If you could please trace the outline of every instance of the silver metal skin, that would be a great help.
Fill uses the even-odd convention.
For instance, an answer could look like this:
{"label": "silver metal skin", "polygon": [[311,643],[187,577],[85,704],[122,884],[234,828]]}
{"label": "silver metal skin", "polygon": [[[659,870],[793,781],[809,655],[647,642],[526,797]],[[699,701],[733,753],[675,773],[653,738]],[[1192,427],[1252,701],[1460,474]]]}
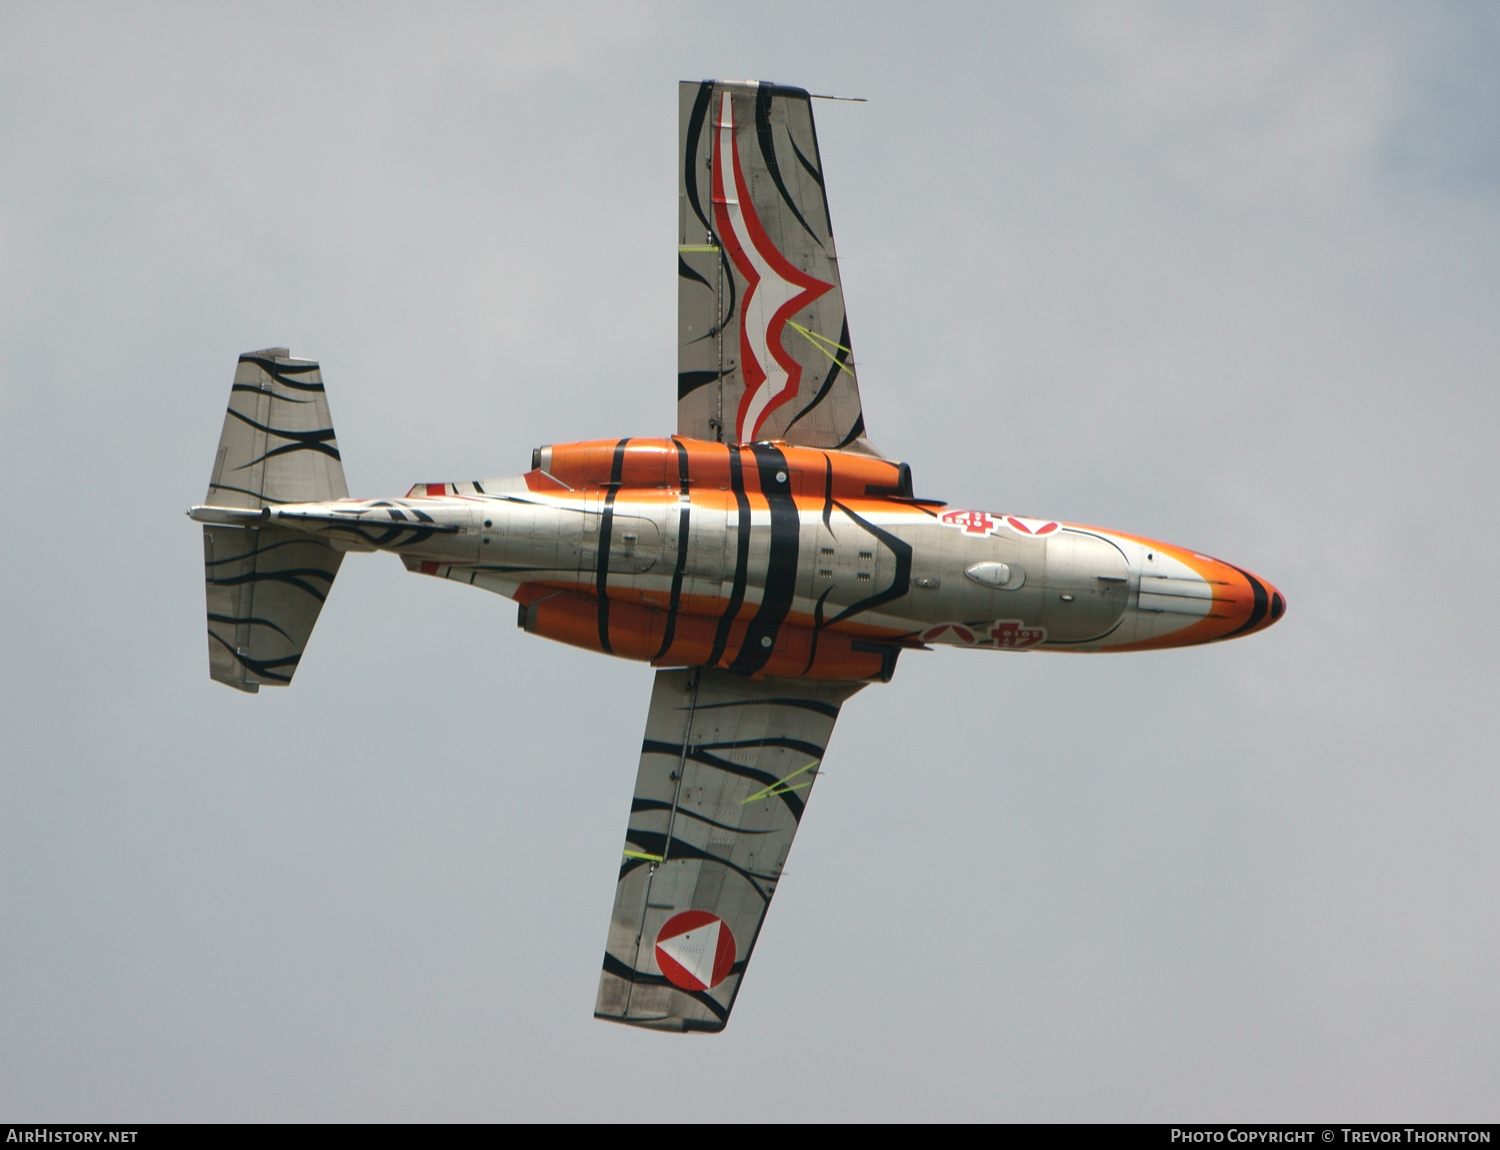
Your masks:
{"label": "silver metal skin", "polygon": [[[902,506],[887,512],[861,510],[861,517],[911,547],[910,592],[847,620],[937,644],[976,647],[955,630],[929,636],[936,626],[1014,621],[1045,634],[1033,642],[986,648],[1098,651],[1160,638],[1210,614],[1214,589],[1191,568],[1132,536],[1064,523],[1042,539],[1007,531],[975,536]],[[571,583],[590,593],[594,590],[601,515],[596,497],[534,493],[519,476],[480,482],[484,494],[291,504],[266,509],[263,531],[295,532],[334,552],[387,550],[399,554],[410,570],[437,563],[435,574],[510,597],[526,582]],[[891,547],[836,511],[826,525],[819,512],[803,510],[793,615],[811,618],[821,598],[827,616],[895,586],[898,557]],[[609,586],[622,594],[671,591],[680,520],[677,502],[635,503],[624,497],[614,503]],[[733,569],[736,512],[689,495],[693,507],[683,594],[718,598]],[[769,516],[752,512],[745,603],[756,604],[763,598],[772,542]],[[215,523],[227,510],[200,505],[189,512],[195,519]],[[996,585],[990,574],[1003,564],[1005,580]]]}

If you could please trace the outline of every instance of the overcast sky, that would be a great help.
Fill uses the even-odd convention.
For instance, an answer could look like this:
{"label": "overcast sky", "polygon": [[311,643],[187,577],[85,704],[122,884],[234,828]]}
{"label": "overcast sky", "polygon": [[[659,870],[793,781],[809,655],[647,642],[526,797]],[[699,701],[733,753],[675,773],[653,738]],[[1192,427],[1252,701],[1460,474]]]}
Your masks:
{"label": "overcast sky", "polygon": [[[1495,1120],[1500,1117],[1500,709],[1497,705],[1497,352],[1500,348],[1500,19],[1491,5],[548,5],[9,5],[0,10],[0,474],[11,517],[0,568],[0,1113],[36,1120],[607,1119]],[[847,706],[727,1032],[679,1038],[591,1019],[652,671],[520,633],[512,604],[474,589],[412,578],[388,555],[346,561],[292,688],[245,697],[207,679],[200,531],[181,512],[203,498],[237,353],[274,344],[321,361],[352,493],[390,497],[419,482],[517,473],[536,444],[674,430],[676,82],[754,76],[870,101],[815,106],[870,437],[913,468],[921,496],[1114,527],[1203,550],[1266,576],[1288,595],[1288,616],[1272,631],[1211,648],[1126,656],[917,654]]]}

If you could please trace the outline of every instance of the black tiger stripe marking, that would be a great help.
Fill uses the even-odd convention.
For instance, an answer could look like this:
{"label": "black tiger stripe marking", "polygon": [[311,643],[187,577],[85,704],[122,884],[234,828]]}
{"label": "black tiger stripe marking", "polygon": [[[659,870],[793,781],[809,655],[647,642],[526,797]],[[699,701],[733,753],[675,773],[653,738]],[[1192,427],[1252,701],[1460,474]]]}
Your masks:
{"label": "black tiger stripe marking", "polygon": [[711,232],[712,226],[703,212],[699,195],[698,149],[713,90],[713,81],[705,79],[702,83],[689,116],[686,135],[686,150],[684,156],[684,185],[689,204],[704,227]]}
{"label": "black tiger stripe marking", "polygon": [[316,450],[337,460],[342,460],[338,449],[330,444],[336,439],[332,428],[297,431],[278,429],[262,424],[229,407],[228,414],[258,430],[292,442],[267,452],[260,457],[234,469],[241,470],[271,457],[298,450]]}
{"label": "black tiger stripe marking", "polygon": [[857,440],[865,431],[862,409],[854,424],[849,432],[834,448],[840,450]]}
{"label": "black tiger stripe marking", "polygon": [[822,247],[823,243],[807,222],[790,194],[780,170],[775,150],[773,127],[770,116],[773,96],[776,90],[774,86],[761,83],[756,92],[755,116],[758,142],[763,159],[776,187],[787,206],[807,233]]}
{"label": "black tiger stripe marking", "polygon": [[678,396],[679,402],[691,393],[708,384],[713,383],[732,373],[728,371],[704,370],[678,372]]}
{"label": "black tiger stripe marking", "polygon": [[205,581],[216,586],[232,586],[260,582],[280,582],[295,586],[313,596],[321,603],[326,601],[327,592],[322,592],[303,580],[309,578],[324,581],[331,585],[337,573],[313,568],[292,568],[265,572],[257,571],[231,577],[210,577]]}
{"label": "black tiger stripe marking", "polygon": [[305,375],[318,372],[320,366],[317,362],[297,363],[280,363],[268,357],[247,354],[239,356],[239,362],[247,362],[257,365],[278,383],[295,390],[321,392],[326,390],[321,382],[308,382],[286,378],[292,375]]}
{"label": "black tiger stripe marking", "polygon": [[796,708],[817,712],[833,719],[837,718],[840,712],[840,705],[827,703],[817,700],[790,698],[770,698],[766,699],[738,700],[715,703],[700,703],[696,705],[696,710],[704,710],[728,707],[777,706]]}
{"label": "black tiger stripe marking", "polygon": [[234,625],[264,626],[275,630],[290,642],[294,642],[291,636],[281,627],[273,621],[257,617],[245,617],[241,618],[217,614],[211,612],[206,615],[209,622],[217,622]]}
{"label": "black tiger stripe marking", "polygon": [[860,612],[872,609],[910,593],[910,579],[913,556],[913,546],[855,513],[843,504],[835,500],[835,506],[866,532],[874,536],[892,552],[896,559],[896,570],[890,586],[884,591],[863,599],[848,607],[821,626],[832,626]]}
{"label": "black tiger stripe marking", "polygon": [[601,518],[596,563],[596,592],[598,599],[598,628],[601,646],[604,653],[613,654],[609,633],[609,599],[607,593],[613,511],[614,504],[620,487],[626,448],[629,441],[629,437],[619,440],[614,450],[611,468],[611,475]]}
{"label": "black tiger stripe marking", "polygon": [[713,827],[731,832],[737,835],[761,835],[777,833],[774,828],[755,830],[716,821],[685,807],[675,805],[664,800],[650,799],[637,797],[632,800],[631,813],[655,812],[670,813],[689,818]]}
{"label": "black tiger stripe marking", "polygon": [[824,506],[822,518],[825,528],[831,532],[831,514],[834,503],[832,496],[833,477],[830,457],[825,452],[825,481]]}
{"label": "black tiger stripe marking", "polygon": [[293,674],[279,674],[270,668],[291,667],[294,674],[301,653],[273,660],[256,660],[242,654],[234,647],[211,629],[207,634],[222,645],[245,668],[264,680],[289,684]]}
{"label": "black tiger stripe marking", "polygon": [[824,614],[826,601],[834,588],[830,585],[816,601],[814,613],[814,625],[811,633],[808,658],[802,674],[806,675],[811,669],[817,655],[819,636],[824,624]]}
{"label": "black tiger stripe marking", "polygon": [[[682,587],[689,551],[691,502],[680,500],[677,558],[673,573],[667,618],[662,643],[652,662],[664,658],[673,643],[680,604]],[[685,445],[674,436],[673,441],[677,453],[680,497],[687,497],[690,491],[689,460]]]}
{"label": "black tiger stripe marking", "polygon": [[[809,672],[816,658],[820,632],[824,625],[824,613],[826,601],[834,588],[830,585],[819,597],[815,605],[813,627],[809,647],[809,655],[803,671],[804,676]],[[833,476],[830,457],[824,452],[825,466],[825,485],[822,521],[826,530],[832,535],[831,518],[834,502],[832,495]]]}
{"label": "black tiger stripe marking", "polygon": [[846,315],[841,328],[838,349],[822,384],[812,399],[787,425],[786,431],[789,432],[793,426],[823,402],[841,373],[846,369],[850,352],[844,349],[852,347]]}
{"label": "black tiger stripe marking", "polygon": [[786,458],[783,452],[769,444],[754,444],[751,448],[756,461],[761,490],[770,508],[770,547],[762,601],[748,626],[744,640],[733,662],[727,669],[734,674],[749,676],[763,668],[769,660],[781,627],[793,603],[797,578],[800,537],[800,516],[790,489]]}
{"label": "black tiger stripe marking", "polygon": [[826,748],[810,741],[784,736],[767,736],[761,738],[700,743],[695,746],[698,750],[730,750],[771,747],[796,751],[821,761],[826,752]]}
{"label": "black tiger stripe marking", "polygon": [[[728,289],[728,305],[721,316],[717,316],[715,325],[703,338],[715,337],[728,326],[735,313],[737,298],[736,272],[728,255],[714,233],[714,226],[705,216],[699,196],[698,150],[713,92],[714,84],[712,80],[704,80],[701,85],[689,116],[684,164],[684,189],[695,214],[706,230],[706,238],[719,249],[719,257],[723,270],[723,283]],[[723,159],[714,154],[714,163]]]}
{"label": "black tiger stripe marking", "polygon": [[[721,864],[741,877],[767,905],[775,891],[776,875],[749,871],[720,856],[715,855],[675,835],[670,838],[663,832],[651,832],[629,827],[625,841],[645,853],[657,854],[664,859],[698,861]],[[762,884],[770,886],[768,891]]]}
{"label": "black tiger stripe marking", "polygon": [[[817,184],[822,194],[823,205],[825,209],[825,220],[829,235],[832,236],[831,221],[831,215],[828,208],[826,189],[821,171],[810,162],[797,146],[795,139],[791,137],[789,132],[789,141],[800,164]],[[809,110],[810,125],[813,133],[814,151],[818,152],[816,136],[816,129]]]}
{"label": "black tiger stripe marking", "polygon": [[293,502],[288,500],[279,500],[265,496],[262,492],[255,491],[217,482],[210,482],[210,490],[228,491],[246,495],[255,499],[263,506],[271,505],[271,506]]}
{"label": "black tiger stripe marking", "polygon": [[738,520],[735,566],[729,602],[718,623],[713,647],[706,665],[716,666],[724,653],[730,629],[743,603],[747,580],[751,523],[750,506],[745,487],[740,447],[730,446],[729,451],[730,484],[736,500]]}
{"label": "black tiger stripe marking", "polygon": [[[283,539],[264,546],[257,546],[241,553],[211,560],[205,559],[205,567],[214,567],[241,561],[285,547],[308,546],[324,547],[327,545],[305,537]],[[229,530],[242,530],[235,528],[229,528]]]}
{"label": "black tiger stripe marking", "polygon": [[705,277],[700,274],[689,266],[681,255],[679,255],[679,277],[695,281],[714,291],[713,285],[708,282]]}
{"label": "black tiger stripe marking", "polygon": [[[760,783],[764,787],[775,788],[782,779],[768,771],[710,754],[700,746],[690,745],[685,748],[681,745],[645,738],[642,745],[642,754],[657,754],[687,760]],[[736,749],[745,746],[762,746],[795,750],[821,760],[823,753],[816,745],[797,740],[777,738],[768,738],[744,744],[715,744],[716,748]],[[778,798],[787,806],[795,821],[800,821],[805,805],[798,792],[786,791],[766,796]]]}
{"label": "black tiger stripe marking", "polygon": [[[356,525],[333,524],[330,528],[334,530],[342,529],[351,530],[366,541],[378,547],[385,547],[389,545],[407,547],[422,543],[433,536],[435,532],[430,529],[410,526],[392,525],[389,530],[377,537],[372,537]],[[411,536],[402,542],[396,542],[403,532],[412,532]]]}
{"label": "black tiger stripe marking", "polygon": [[278,401],[291,403],[302,404],[313,403],[317,401],[310,399],[302,399],[281,395],[272,390],[254,385],[244,384],[232,384],[231,391],[243,391],[265,396]]}
{"label": "black tiger stripe marking", "polygon": [[1227,639],[1253,629],[1265,618],[1269,608],[1269,596],[1264,585],[1254,576],[1247,571],[1229,564],[1233,568],[1246,578],[1251,586],[1253,597],[1252,610],[1247,622],[1219,638]]}

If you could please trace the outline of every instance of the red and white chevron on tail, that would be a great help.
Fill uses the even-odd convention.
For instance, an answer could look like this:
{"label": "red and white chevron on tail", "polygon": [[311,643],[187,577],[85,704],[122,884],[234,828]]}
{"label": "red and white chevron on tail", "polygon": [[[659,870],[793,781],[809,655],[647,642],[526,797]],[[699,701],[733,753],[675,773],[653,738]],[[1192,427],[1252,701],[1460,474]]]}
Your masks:
{"label": "red and white chevron on tail", "polygon": [[[798,393],[802,367],[781,345],[786,323],[794,314],[831,290],[832,286],[793,267],[771,242],[756,214],[740,163],[734,131],[731,93],[723,92],[720,104],[712,190],[718,237],[748,285],[741,307],[740,365],[745,387],[736,418],[736,442],[754,442],[767,415]],[[732,188],[726,186],[726,158],[730,160]]]}

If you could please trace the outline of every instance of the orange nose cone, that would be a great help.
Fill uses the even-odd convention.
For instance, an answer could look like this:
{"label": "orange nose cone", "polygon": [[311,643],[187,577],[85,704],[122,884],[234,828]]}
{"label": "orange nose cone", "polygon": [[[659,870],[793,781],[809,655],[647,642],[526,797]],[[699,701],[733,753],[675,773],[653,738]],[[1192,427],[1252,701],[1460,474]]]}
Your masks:
{"label": "orange nose cone", "polygon": [[1284,595],[1267,581],[1241,568],[1224,565],[1232,574],[1228,581],[1234,589],[1230,597],[1235,604],[1226,632],[1221,638],[1237,637],[1265,629],[1281,619],[1287,609]]}

